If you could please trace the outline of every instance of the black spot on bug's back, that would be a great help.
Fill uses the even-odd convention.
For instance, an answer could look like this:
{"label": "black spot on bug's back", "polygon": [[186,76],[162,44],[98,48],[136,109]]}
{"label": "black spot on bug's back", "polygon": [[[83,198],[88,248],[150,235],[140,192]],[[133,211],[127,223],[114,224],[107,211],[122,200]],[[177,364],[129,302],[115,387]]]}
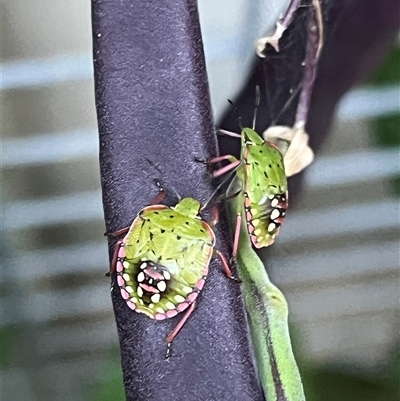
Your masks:
{"label": "black spot on bug's back", "polygon": [[150,232],[150,236],[149,234],[150,238],[150,240],[152,240],[154,236],[152,232]]}
{"label": "black spot on bug's back", "polygon": [[185,222],[186,226],[187,225],[191,224],[189,222]]}
{"label": "black spot on bug's back", "polygon": [[172,215],[170,215],[170,218],[174,218],[174,216]]}
{"label": "black spot on bug's back", "polygon": [[269,164],[269,168],[272,168],[272,166],[273,165]]}
{"label": "black spot on bug's back", "polygon": [[165,229],[162,229],[160,230],[161,234],[165,233]]}
{"label": "black spot on bug's back", "polygon": [[200,229],[200,232],[204,233],[205,231],[202,229]]}
{"label": "black spot on bug's back", "polygon": [[263,153],[263,151],[261,150],[259,150],[259,153]]}
{"label": "black spot on bug's back", "polygon": [[269,178],[267,173],[264,171],[264,174],[267,179]]}
{"label": "black spot on bug's back", "polygon": [[181,238],[181,236],[177,236],[177,240],[180,240]]}
{"label": "black spot on bug's back", "polygon": [[153,213],[158,215],[160,213],[156,211]]}

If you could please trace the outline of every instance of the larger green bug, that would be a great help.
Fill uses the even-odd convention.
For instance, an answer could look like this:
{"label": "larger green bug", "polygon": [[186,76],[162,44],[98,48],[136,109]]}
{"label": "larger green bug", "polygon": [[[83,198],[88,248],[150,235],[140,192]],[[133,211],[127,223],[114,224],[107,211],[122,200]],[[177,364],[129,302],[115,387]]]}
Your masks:
{"label": "larger green bug", "polygon": [[122,240],[117,242],[111,266],[111,273],[117,271],[117,281],[122,297],[129,308],[137,312],[142,313],[155,320],[164,320],[173,317],[186,310],[186,313],[167,338],[168,351],[172,342],[195,308],[196,300],[205,283],[208,273],[210,260],[214,254],[220,258],[225,273],[229,278],[233,278],[227,261],[220,251],[215,249],[216,238],[210,224],[201,218],[200,213],[201,207],[198,200],[191,198],[183,198],[175,207],[169,207],[158,203],[166,193],[161,189],[161,196],[157,197],[153,205],[146,207],[140,211],[130,227],[118,231],[113,235],[121,235],[128,232]]}
{"label": "larger green bug", "polygon": [[[209,164],[227,160],[231,163],[213,173],[215,178],[231,170],[236,168],[236,179],[232,183],[239,186],[239,193],[243,194],[245,215],[247,223],[247,229],[253,245],[257,248],[267,247],[275,241],[286,213],[288,198],[286,177],[283,156],[277,146],[261,138],[254,130],[255,122],[254,118],[253,128],[242,128],[241,135],[220,129],[219,133],[241,139],[241,152],[240,161],[231,155],[220,156],[210,160]],[[240,207],[237,211],[237,225],[235,233],[233,256],[237,254],[242,216],[242,211]]]}

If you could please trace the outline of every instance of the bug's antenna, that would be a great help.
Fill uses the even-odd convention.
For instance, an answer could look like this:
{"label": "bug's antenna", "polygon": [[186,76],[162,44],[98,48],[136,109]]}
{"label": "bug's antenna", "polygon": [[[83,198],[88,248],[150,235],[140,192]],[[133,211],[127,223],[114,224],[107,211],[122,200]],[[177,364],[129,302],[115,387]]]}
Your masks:
{"label": "bug's antenna", "polygon": [[231,179],[233,175],[241,164],[239,164],[228,174],[227,175],[215,189],[209,198],[201,208],[200,210],[202,211],[203,210],[208,206],[211,201],[215,196],[223,185],[224,185]]}
{"label": "bug's antenna", "polygon": [[240,130],[243,130],[243,126],[240,114],[239,113],[237,106],[234,105],[232,101],[228,99],[229,104],[231,105],[235,112],[236,118],[237,116],[238,123]]}
{"label": "bug's antenna", "polygon": [[256,93],[255,101],[255,105],[253,121],[253,125],[252,129],[255,130],[256,121],[257,113],[260,102],[260,89],[258,85],[257,85],[255,89]]}
{"label": "bug's antenna", "polygon": [[[160,168],[156,165],[150,160],[146,158],[146,161],[157,170],[160,174],[162,178],[162,182],[166,181],[163,179],[165,178],[163,173]],[[174,193],[177,197],[179,201],[182,199],[182,198],[178,192],[173,186],[169,184],[168,186]],[[160,191],[164,191],[161,184],[159,180],[155,180],[157,186],[159,187]]]}
{"label": "bug's antenna", "polygon": [[301,89],[301,85],[300,85],[294,90],[293,90],[289,98],[286,102],[285,104],[278,114],[274,119],[271,124],[271,126],[275,126],[277,122],[277,121],[283,113],[287,111],[288,107],[289,108],[293,101],[299,93]]}

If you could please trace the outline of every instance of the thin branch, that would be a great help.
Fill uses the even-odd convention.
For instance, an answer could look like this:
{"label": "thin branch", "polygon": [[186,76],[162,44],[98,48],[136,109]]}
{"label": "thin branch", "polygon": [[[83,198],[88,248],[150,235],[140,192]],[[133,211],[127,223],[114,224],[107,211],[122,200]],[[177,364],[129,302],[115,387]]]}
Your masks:
{"label": "thin branch", "polygon": [[268,43],[279,53],[279,41],[285,31],[293,20],[295,11],[300,7],[301,0],[292,0],[287,10],[285,15],[282,19],[277,22],[275,32],[270,36],[264,37],[259,39],[256,43],[256,52],[259,57],[265,58],[265,53],[264,55],[265,48]]}
{"label": "thin branch", "polygon": [[301,91],[294,127],[296,129],[304,129],[306,122],[313,88],[316,76],[317,65],[323,45],[323,24],[320,0],[313,0],[313,8],[309,15],[307,44],[306,47],[306,54],[304,64],[304,70],[302,82],[302,93]]}

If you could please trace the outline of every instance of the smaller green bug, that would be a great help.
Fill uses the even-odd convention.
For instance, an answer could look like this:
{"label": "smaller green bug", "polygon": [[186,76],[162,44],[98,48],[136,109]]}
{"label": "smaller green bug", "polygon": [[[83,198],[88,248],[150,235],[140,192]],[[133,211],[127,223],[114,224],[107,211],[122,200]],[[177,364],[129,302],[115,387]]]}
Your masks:
{"label": "smaller green bug", "polygon": [[218,256],[227,277],[234,279],[227,261],[221,252],[215,248],[216,239],[215,234],[211,226],[216,223],[217,216],[214,212],[215,219],[213,223],[208,223],[200,217],[201,206],[198,200],[191,198],[182,198],[176,206],[170,207],[158,203],[165,197],[165,191],[157,180],[161,192],[153,203],[140,211],[131,226],[118,231],[112,235],[121,235],[127,233],[123,239],[117,242],[111,264],[110,273],[117,272],[117,281],[122,297],[130,309],[156,320],[163,320],[174,317],[183,311],[187,311],[175,328],[167,337],[167,357],[169,356],[171,343],[190,316],[195,307],[197,298],[205,283],[208,274],[210,259],[214,256]]}
{"label": "smaller green bug", "polygon": [[[253,245],[257,248],[270,246],[279,234],[280,228],[286,214],[288,200],[287,181],[282,153],[277,146],[260,137],[255,130],[255,124],[257,109],[259,102],[259,92],[257,88],[256,106],[254,114],[253,128],[242,128],[240,135],[235,133],[223,130],[218,131],[222,134],[241,139],[241,152],[240,161],[231,155],[220,156],[210,160],[208,165],[227,160],[230,164],[214,172],[214,177],[218,177],[232,170],[236,170],[236,179],[232,181],[232,185],[239,186],[238,194],[243,192],[245,215],[247,229]],[[238,209],[233,251],[233,257],[237,254],[242,216],[242,210]]]}

